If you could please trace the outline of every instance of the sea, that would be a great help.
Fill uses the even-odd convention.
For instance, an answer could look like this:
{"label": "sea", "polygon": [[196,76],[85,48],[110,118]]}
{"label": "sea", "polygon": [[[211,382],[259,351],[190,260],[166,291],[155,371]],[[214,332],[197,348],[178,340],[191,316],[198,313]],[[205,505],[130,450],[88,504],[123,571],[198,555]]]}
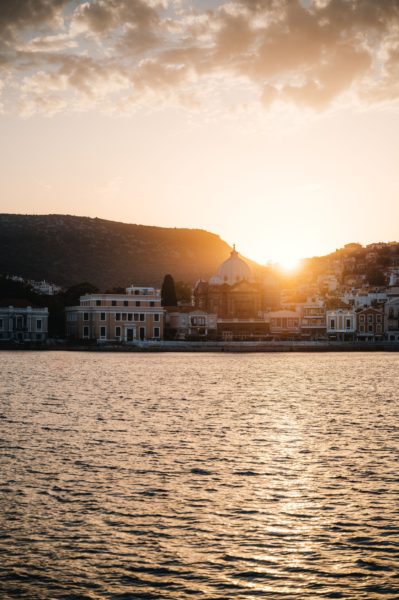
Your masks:
{"label": "sea", "polygon": [[399,353],[268,353],[264,354],[52,352],[1,351],[0,360],[0,599],[149,599],[290,599],[336,598],[359,599],[399,599]]}

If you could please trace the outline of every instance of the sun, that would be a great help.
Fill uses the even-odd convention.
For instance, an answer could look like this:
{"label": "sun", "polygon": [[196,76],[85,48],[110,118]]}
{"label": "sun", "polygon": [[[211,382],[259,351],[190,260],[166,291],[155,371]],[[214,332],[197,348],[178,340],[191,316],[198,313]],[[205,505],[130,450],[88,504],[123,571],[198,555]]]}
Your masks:
{"label": "sun", "polygon": [[300,259],[296,257],[288,256],[277,260],[277,264],[279,268],[283,271],[288,272],[292,272],[298,269],[300,263]]}

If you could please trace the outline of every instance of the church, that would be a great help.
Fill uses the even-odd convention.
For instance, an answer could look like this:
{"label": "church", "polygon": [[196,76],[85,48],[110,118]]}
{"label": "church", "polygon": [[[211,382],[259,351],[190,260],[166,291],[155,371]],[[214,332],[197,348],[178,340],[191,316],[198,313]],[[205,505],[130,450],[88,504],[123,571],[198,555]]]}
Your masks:
{"label": "church", "polygon": [[228,340],[256,340],[268,338],[269,332],[269,327],[264,318],[264,314],[271,306],[271,298],[266,285],[263,281],[254,278],[250,266],[240,257],[234,246],[229,258],[221,264],[217,272],[208,282],[201,280],[197,282],[194,291],[194,303],[197,308],[217,315],[217,330],[219,339]]}

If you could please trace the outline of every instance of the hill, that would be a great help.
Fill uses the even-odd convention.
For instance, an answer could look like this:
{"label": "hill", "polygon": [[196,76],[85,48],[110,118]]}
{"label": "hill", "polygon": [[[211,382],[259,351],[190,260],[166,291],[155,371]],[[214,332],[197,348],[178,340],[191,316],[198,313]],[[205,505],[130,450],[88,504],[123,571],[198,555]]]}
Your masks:
{"label": "hill", "polygon": [[221,262],[228,258],[231,249],[219,236],[203,230],[168,228],[129,224],[93,218],[64,215],[28,215],[0,214],[0,273],[17,275],[31,279],[44,279],[66,287],[88,280],[102,290],[116,286],[125,286],[132,283],[160,286],[165,273],[171,273],[174,279],[194,283],[199,277],[208,278],[214,274]]}

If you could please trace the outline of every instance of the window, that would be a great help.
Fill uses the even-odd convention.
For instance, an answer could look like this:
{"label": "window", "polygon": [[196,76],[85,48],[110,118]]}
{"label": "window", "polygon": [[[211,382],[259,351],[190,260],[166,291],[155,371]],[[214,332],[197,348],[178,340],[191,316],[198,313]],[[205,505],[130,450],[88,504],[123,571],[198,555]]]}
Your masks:
{"label": "window", "polygon": [[360,332],[363,333],[365,332],[365,328],[364,324],[362,325],[360,325]]}
{"label": "window", "polygon": [[361,323],[364,323],[365,319],[365,315],[363,313],[359,318]]}
{"label": "window", "polygon": [[106,328],[107,327],[103,326],[101,327],[100,328],[100,338],[102,339],[106,339]]}
{"label": "window", "polygon": [[368,323],[372,323],[373,321],[373,316],[374,315],[370,314],[368,316]]}
{"label": "window", "polygon": [[154,321],[159,322],[160,320],[160,315],[158,314],[154,314]]}
{"label": "window", "polygon": [[88,321],[89,319],[89,314],[86,312],[84,312],[83,315],[83,319],[84,321]]}
{"label": "window", "polygon": [[126,313],[122,313],[122,320],[125,321],[127,320],[127,315]]}
{"label": "window", "polygon": [[141,302],[140,301],[136,301],[136,303],[135,303],[138,308],[141,304]]}
{"label": "window", "polygon": [[3,327],[3,320],[4,319],[0,318],[0,328],[2,331]]}
{"label": "window", "polygon": [[138,313],[134,313],[134,320],[137,321],[139,320],[139,315]]}
{"label": "window", "polygon": [[36,322],[36,329],[38,330],[42,330],[42,321],[41,319],[37,319]]}
{"label": "window", "polygon": [[374,325],[370,324],[368,326],[368,332],[373,332],[373,326]]}
{"label": "window", "polygon": [[[205,326],[205,317],[201,316],[194,316],[192,317],[191,318],[191,324],[194,326]],[[158,319],[160,318],[156,319],[154,320],[160,320]],[[155,315],[158,316],[159,318],[159,315]]]}
{"label": "window", "polygon": [[149,305],[151,306],[149,307],[154,307],[155,306],[155,302],[154,301],[150,301]]}
{"label": "window", "polygon": [[96,306],[101,306],[101,300],[96,300]]}
{"label": "window", "polygon": [[333,330],[335,329],[335,321],[336,320],[332,319],[330,321],[330,329]]}
{"label": "window", "polygon": [[88,338],[89,336],[89,327],[87,326],[86,325],[83,329],[83,336],[84,338]]}
{"label": "window", "polygon": [[381,333],[382,332],[382,328],[381,324],[377,324],[376,327],[376,331],[377,333]]}
{"label": "window", "polygon": [[116,313],[115,316],[116,321],[120,321],[121,319],[121,315],[120,313]]}
{"label": "window", "polygon": [[158,327],[154,327],[154,336],[155,338],[159,338],[160,336],[160,328]]}
{"label": "window", "polygon": [[135,295],[139,295],[139,290],[135,290],[134,293]]}
{"label": "window", "polygon": [[140,321],[145,321],[145,314],[141,313],[140,316]]}
{"label": "window", "polygon": [[124,300],[123,303],[124,306],[128,306],[128,300]]}
{"label": "window", "polygon": [[101,312],[100,315],[100,319],[101,321],[105,321],[106,319],[105,312]]}
{"label": "window", "polygon": [[115,335],[116,337],[120,337],[121,335],[121,328],[122,327],[118,326],[115,329]]}
{"label": "window", "polygon": [[111,303],[112,306],[116,306],[117,304],[116,300],[112,300]]}
{"label": "window", "polygon": [[376,321],[377,323],[381,323],[382,321],[382,315],[377,315],[376,317]]}
{"label": "window", "polygon": [[348,319],[347,317],[346,322],[346,329],[350,329],[351,327],[351,319]]}
{"label": "window", "polygon": [[132,321],[133,316],[132,313],[129,313],[128,316],[128,321]]}
{"label": "window", "polygon": [[36,335],[36,339],[39,340],[43,339],[42,338],[42,334],[41,333],[37,333]]}

